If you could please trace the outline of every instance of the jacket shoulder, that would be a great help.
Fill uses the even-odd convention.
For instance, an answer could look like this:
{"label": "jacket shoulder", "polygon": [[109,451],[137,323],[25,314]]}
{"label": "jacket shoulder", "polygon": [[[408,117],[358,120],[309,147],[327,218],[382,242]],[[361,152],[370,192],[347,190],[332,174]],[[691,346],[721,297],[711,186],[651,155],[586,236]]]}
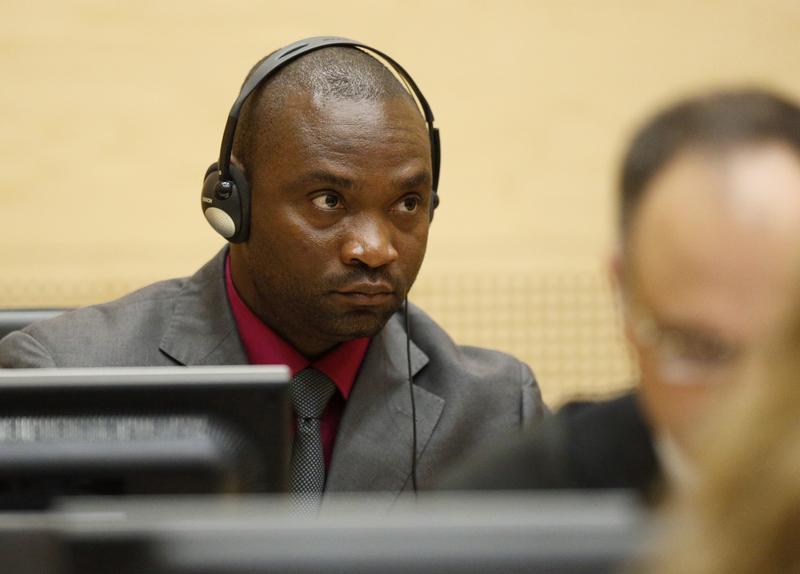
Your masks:
{"label": "jacket shoulder", "polygon": [[617,398],[565,409],[557,414],[568,436],[570,471],[578,486],[585,488],[634,488],[646,492],[653,484],[659,473],[659,466],[653,444],[652,434],[642,412],[635,392],[629,392]]}
{"label": "jacket shoulder", "polygon": [[11,333],[0,342],[0,367],[46,367],[96,366],[94,357],[102,357],[103,365],[125,365],[134,360],[141,363],[141,358],[133,352],[157,346],[158,341],[153,345],[154,334],[163,330],[164,322],[169,320],[174,299],[184,286],[186,278],[163,281],[149,285],[113,301],[65,312],[53,318],[31,324],[21,331]]}

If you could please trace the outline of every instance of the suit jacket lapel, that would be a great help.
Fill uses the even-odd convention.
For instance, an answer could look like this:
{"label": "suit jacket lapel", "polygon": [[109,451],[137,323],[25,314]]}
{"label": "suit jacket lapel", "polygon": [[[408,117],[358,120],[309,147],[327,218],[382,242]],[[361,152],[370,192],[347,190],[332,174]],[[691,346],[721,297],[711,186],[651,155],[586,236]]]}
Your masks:
{"label": "suit jacket lapel", "polygon": [[210,261],[187,280],[183,288],[176,298],[173,314],[160,343],[160,350],[182,365],[218,365],[247,364],[247,359],[239,338],[238,333],[227,298],[224,271],[224,264],[228,248],[224,248]]}
{"label": "suit jacket lapel", "polygon": [[[348,401],[339,429],[327,480],[326,491],[379,491],[398,494],[409,480],[411,468],[412,420],[406,357],[406,335],[400,320],[400,315],[396,314],[372,341]],[[444,399],[418,386],[413,384],[416,410],[417,444],[417,460],[423,452],[443,411]],[[416,375],[428,362],[428,356],[411,341],[412,376]]]}

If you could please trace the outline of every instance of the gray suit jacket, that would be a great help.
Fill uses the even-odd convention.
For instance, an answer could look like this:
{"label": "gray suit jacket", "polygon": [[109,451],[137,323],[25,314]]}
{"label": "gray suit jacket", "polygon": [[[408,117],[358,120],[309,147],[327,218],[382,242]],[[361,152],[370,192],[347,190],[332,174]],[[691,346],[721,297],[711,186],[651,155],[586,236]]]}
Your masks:
{"label": "gray suit jacket", "polygon": [[[156,283],[112,302],[73,311],[12,333],[0,341],[0,367],[72,367],[247,364],[227,298],[223,270],[225,249],[191,277]],[[545,411],[537,383],[529,367],[510,356],[495,351],[459,346],[425,313],[411,305],[410,310],[412,371],[417,420],[417,469],[420,489],[431,486],[444,467],[477,447],[541,417]],[[340,424],[326,486],[326,491],[377,491],[396,494],[410,488],[410,455],[412,435],[411,404],[407,380],[406,337],[402,316],[398,312],[372,340],[356,380]]]}

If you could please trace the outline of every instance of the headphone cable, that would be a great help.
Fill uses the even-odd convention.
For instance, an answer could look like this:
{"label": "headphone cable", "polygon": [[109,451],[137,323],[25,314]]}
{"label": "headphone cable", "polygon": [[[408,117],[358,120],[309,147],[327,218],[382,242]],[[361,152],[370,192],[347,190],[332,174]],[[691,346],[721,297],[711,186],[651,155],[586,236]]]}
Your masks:
{"label": "headphone cable", "polygon": [[418,491],[417,474],[417,435],[416,410],[412,376],[411,354],[410,341],[409,314],[408,300],[406,296],[404,303],[405,328],[406,332],[406,348],[409,390],[411,403],[412,427],[411,473],[413,493],[416,495]]}

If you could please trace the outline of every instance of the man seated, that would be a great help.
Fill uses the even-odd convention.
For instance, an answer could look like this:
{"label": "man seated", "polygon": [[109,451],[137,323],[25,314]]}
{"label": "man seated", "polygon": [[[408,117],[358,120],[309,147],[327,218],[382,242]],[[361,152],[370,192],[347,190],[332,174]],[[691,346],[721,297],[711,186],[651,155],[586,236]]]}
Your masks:
{"label": "man seated", "polygon": [[[158,283],[106,304],[81,309],[11,334],[0,342],[0,367],[77,367],[174,365],[287,364],[295,376],[290,387],[299,421],[294,443],[303,438],[303,461],[293,457],[291,482],[295,491],[400,491],[430,487],[444,465],[475,446],[540,418],[545,410],[531,369],[508,355],[482,349],[457,346],[433,320],[413,305],[401,308],[423,262],[438,182],[438,135],[409,92],[384,64],[360,48],[317,39],[302,41],[274,53],[257,64],[243,86],[241,117],[227,126],[220,163],[209,168],[202,197],[207,219],[231,242],[192,277]],[[317,404],[317,413],[304,412],[300,402]]]}
{"label": "man seated", "polygon": [[682,101],[653,117],[636,135],[624,160],[621,177],[621,242],[612,266],[623,304],[626,332],[639,360],[641,379],[635,391],[610,402],[572,404],[524,438],[477,459],[445,482],[452,488],[634,488],[656,500],[661,484],[692,480],[694,438],[747,355],[775,326],[791,304],[793,252],[800,247],[800,107],[782,97],[756,89],[715,93]]}

